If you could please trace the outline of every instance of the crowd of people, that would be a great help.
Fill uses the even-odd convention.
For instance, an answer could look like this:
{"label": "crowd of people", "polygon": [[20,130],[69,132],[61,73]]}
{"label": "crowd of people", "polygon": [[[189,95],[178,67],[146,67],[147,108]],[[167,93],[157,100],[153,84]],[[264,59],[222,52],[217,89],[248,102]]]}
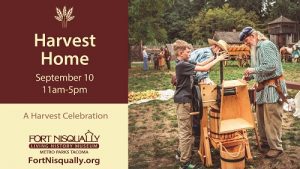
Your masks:
{"label": "crowd of people", "polygon": [[153,62],[154,68],[156,70],[165,70],[167,68],[169,71],[171,68],[171,54],[167,47],[161,47],[159,52],[157,53],[153,53],[151,58],[146,51],[147,48],[145,47],[143,47],[143,60],[144,64],[143,68],[145,71],[149,69],[148,66],[148,61],[151,60],[149,61]]}

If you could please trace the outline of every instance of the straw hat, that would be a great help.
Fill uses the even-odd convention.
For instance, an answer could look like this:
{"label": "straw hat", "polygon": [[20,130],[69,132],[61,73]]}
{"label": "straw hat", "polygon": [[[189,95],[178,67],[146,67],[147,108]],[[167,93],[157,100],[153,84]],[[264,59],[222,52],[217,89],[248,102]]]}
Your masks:
{"label": "straw hat", "polygon": [[221,40],[218,41],[218,42],[212,39],[208,39],[208,43],[211,45],[217,45],[218,46],[223,50],[227,52],[228,50],[227,51],[228,45],[225,41]]}

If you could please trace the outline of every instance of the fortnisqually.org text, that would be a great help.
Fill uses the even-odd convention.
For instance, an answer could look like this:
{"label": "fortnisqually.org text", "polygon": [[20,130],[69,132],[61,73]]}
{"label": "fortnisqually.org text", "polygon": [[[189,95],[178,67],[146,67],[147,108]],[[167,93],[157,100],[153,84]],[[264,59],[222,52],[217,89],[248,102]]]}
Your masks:
{"label": "fortnisqually.org text", "polygon": [[81,158],[77,157],[69,158],[62,158],[48,157],[36,158],[32,157],[28,157],[28,163],[31,164],[58,164],[62,165],[69,164],[76,164],[80,165],[85,164],[90,164],[99,165],[100,163],[100,159],[98,158]]}

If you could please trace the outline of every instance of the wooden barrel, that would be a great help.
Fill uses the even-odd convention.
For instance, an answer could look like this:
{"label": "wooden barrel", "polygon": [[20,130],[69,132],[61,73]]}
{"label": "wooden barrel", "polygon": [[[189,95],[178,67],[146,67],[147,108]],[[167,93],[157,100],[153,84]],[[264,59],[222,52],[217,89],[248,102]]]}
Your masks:
{"label": "wooden barrel", "polygon": [[210,136],[213,138],[219,138],[219,128],[220,112],[219,107],[216,105],[212,106],[210,106],[209,116],[209,120]]}
{"label": "wooden barrel", "polygon": [[227,146],[225,145],[220,144],[220,151],[221,165],[221,169],[244,169],[245,167],[245,145],[244,141],[241,141],[241,143],[237,145],[229,147],[225,147]]}
{"label": "wooden barrel", "polygon": [[219,132],[220,118],[220,111],[218,106],[216,105],[212,106],[210,106],[209,117],[209,130],[210,136],[211,138],[220,139],[230,139],[236,136],[236,133],[234,132],[224,134],[220,134]]}

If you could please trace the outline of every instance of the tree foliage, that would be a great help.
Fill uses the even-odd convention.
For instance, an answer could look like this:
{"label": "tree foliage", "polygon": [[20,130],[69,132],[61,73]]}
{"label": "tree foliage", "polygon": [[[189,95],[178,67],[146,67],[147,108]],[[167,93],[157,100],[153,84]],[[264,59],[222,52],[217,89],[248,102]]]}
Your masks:
{"label": "tree foliage", "polygon": [[258,19],[257,15],[253,12],[247,12],[243,9],[242,8],[238,10],[234,8],[229,7],[229,6],[230,5],[226,4],[221,8],[217,8],[209,9],[206,12],[205,10],[200,12],[198,16],[194,18],[192,22],[190,23],[188,31],[192,33],[193,41],[194,42],[196,42],[202,39],[212,38],[214,31],[232,31],[233,29],[240,30],[244,27],[247,26],[251,26],[255,27],[257,22],[259,22]]}
{"label": "tree foliage", "polygon": [[271,5],[269,11],[270,11],[269,16],[269,21],[270,21],[277,18],[282,15],[290,19],[295,21],[300,22],[300,1],[298,0],[273,0],[269,2],[274,5]]}
{"label": "tree foliage", "polygon": [[176,0],[173,5],[169,8],[164,16],[164,21],[165,27],[168,31],[168,39],[169,41],[173,41],[176,39],[184,39],[186,40],[191,38],[191,35],[187,30],[190,18],[191,18],[197,15],[198,11],[204,6],[204,0],[195,0],[191,1],[187,0]]}
{"label": "tree foliage", "polygon": [[253,12],[260,18],[258,19],[264,20],[267,13],[266,12],[265,6],[267,5],[267,0],[253,0],[249,1],[233,0],[228,0],[227,2],[230,6],[231,7],[238,9],[242,8],[247,12]]}
{"label": "tree foliage", "polygon": [[300,0],[253,0],[249,1],[233,0],[129,0],[128,6],[129,40],[129,44],[135,44],[141,41],[148,43],[158,42],[161,43],[170,43],[177,39],[182,39],[191,42],[200,42],[212,37],[214,31],[232,31],[233,28],[239,31],[245,26],[252,26],[266,33],[267,33],[267,23],[282,15],[295,21],[300,22]]}
{"label": "tree foliage", "polygon": [[150,0],[152,1],[146,0],[129,0],[128,10],[129,20],[128,18],[129,28],[128,32],[129,34],[129,43],[132,44],[138,43],[140,41],[150,42],[157,41],[163,42],[166,41],[167,37],[167,32],[162,23],[163,23],[162,18],[165,12],[165,11],[170,4],[172,4],[172,0]]}

